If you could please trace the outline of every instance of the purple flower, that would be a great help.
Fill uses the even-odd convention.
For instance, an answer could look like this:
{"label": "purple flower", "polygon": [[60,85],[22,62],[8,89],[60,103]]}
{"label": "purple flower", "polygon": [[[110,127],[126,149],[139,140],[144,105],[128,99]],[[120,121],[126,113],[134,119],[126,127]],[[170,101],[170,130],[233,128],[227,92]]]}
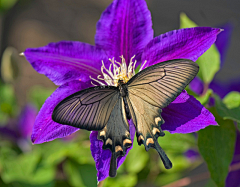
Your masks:
{"label": "purple flower", "polygon": [[18,118],[19,119],[14,119],[9,121],[7,125],[3,127],[0,127],[0,134],[8,139],[9,139],[15,143],[17,143],[20,148],[24,151],[29,150],[29,143],[32,132],[33,124],[34,126],[35,119],[37,115],[37,108],[30,104],[27,104],[23,109],[20,114]]}
{"label": "purple flower", "polygon": [[[53,121],[51,117],[55,106],[62,100],[73,93],[92,86],[90,75],[95,81],[100,74],[102,77],[102,70],[108,70],[111,63],[108,59],[114,59],[118,62],[125,60],[128,67],[132,59],[135,55],[136,67],[140,64],[146,62],[142,67],[150,66],[163,61],[182,58],[189,59],[196,61],[215,41],[220,29],[205,27],[190,28],[171,31],[153,38],[152,22],[150,13],[144,0],[114,0],[103,13],[97,25],[97,29],[95,39],[95,46],[79,42],[64,41],[56,43],[51,43],[46,46],[38,48],[30,48],[25,50],[24,54],[26,58],[37,72],[44,74],[57,85],[61,86],[46,100],[36,119],[33,130],[32,138],[32,142],[36,144],[46,142],[58,138],[64,137],[77,131],[78,129],[74,127],[59,124]],[[192,96],[188,95],[184,90],[168,107],[164,108],[162,113],[165,123],[162,127],[163,130],[167,130],[173,133],[188,133],[197,131],[204,128],[209,125],[216,125],[214,116]],[[102,142],[97,139],[97,132],[92,132],[90,136],[92,155],[96,163],[98,182],[108,177],[111,154],[109,150],[102,150]],[[130,120],[130,130],[132,141],[135,133],[135,129],[133,124]],[[123,162],[126,156],[117,159],[118,168]],[[131,149],[130,147],[127,152]]]}
{"label": "purple flower", "polygon": [[188,150],[184,153],[185,157],[191,162],[195,162],[194,161],[200,158],[200,154],[198,153],[199,152],[193,149],[190,149]]}

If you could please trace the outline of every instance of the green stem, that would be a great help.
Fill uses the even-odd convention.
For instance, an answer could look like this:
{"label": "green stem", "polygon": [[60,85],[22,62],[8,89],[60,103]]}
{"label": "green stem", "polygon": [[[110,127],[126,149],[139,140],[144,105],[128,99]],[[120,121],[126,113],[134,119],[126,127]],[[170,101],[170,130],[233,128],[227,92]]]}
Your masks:
{"label": "green stem", "polygon": [[199,96],[204,96],[206,94],[209,87],[209,83],[204,83],[204,86],[202,94]]}

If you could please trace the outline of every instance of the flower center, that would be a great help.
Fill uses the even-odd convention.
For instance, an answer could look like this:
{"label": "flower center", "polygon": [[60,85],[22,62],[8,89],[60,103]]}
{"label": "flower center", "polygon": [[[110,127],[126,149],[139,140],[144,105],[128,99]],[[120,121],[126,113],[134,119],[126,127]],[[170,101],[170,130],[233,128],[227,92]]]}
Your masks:
{"label": "flower center", "polygon": [[[120,57],[122,61],[121,63],[114,60],[114,56],[111,60],[110,58],[109,60],[111,63],[108,70],[107,68],[106,68],[103,61],[102,62],[101,70],[103,78],[99,75],[98,74],[97,79],[95,79],[90,76],[91,79],[101,85],[106,85],[101,81],[105,81],[107,85],[114,86],[118,86],[119,80],[124,81],[122,82],[127,83],[135,74],[135,67],[137,60],[133,61],[134,57],[135,59],[135,54],[130,60],[128,67],[127,66],[125,59],[123,56],[120,56]],[[139,70],[140,72],[141,70],[141,69],[146,62],[146,60]],[[98,86],[96,85],[92,83],[94,86]]]}

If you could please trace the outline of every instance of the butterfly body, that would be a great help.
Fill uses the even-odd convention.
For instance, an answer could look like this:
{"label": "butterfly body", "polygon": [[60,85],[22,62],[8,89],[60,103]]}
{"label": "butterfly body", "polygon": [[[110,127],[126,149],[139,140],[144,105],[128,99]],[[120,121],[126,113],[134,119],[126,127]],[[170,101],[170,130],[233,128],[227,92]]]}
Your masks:
{"label": "butterfly body", "polygon": [[117,165],[116,159],[120,156],[124,156],[128,147],[132,145],[129,128],[129,120],[131,119],[135,127],[137,139],[139,145],[144,144],[146,150],[153,148],[157,150],[164,164],[165,168],[170,169],[173,165],[160,146],[157,140],[159,136],[165,136],[160,126],[165,122],[161,116],[162,109],[171,103],[182,91],[196,75],[199,69],[198,65],[190,60],[184,59],[177,59],[156,64],[143,70],[135,75],[126,83],[119,78],[117,86],[97,86],[80,91],[66,98],[56,106],[52,115],[53,120],[59,123],[69,125],[83,129],[98,131],[98,139],[103,141],[103,149],[109,149],[112,153],[109,176],[113,177],[116,175]]}

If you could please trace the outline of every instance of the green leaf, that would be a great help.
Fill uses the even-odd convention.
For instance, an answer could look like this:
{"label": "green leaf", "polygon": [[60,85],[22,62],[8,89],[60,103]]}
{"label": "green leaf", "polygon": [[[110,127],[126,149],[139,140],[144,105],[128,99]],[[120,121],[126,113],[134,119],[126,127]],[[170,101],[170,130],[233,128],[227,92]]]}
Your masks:
{"label": "green leaf", "polygon": [[209,181],[207,183],[204,187],[217,187],[215,182],[211,179],[209,179]]}
{"label": "green leaf", "polygon": [[18,107],[16,103],[17,103],[16,100],[13,86],[8,84],[4,84],[0,82],[0,121],[1,123],[5,123],[9,120],[8,119],[13,117],[17,115],[18,111]]}
{"label": "green leaf", "polygon": [[9,187],[9,185],[5,184],[0,177],[0,186],[3,187]]}
{"label": "green leaf", "polygon": [[240,93],[238,92],[233,91],[229,93],[224,97],[223,102],[227,107],[228,108],[230,109],[235,108],[240,106]]}
{"label": "green leaf", "polygon": [[[42,186],[47,187],[54,187],[55,185],[55,181],[51,181],[51,182],[43,184],[38,185],[36,184],[29,184],[25,182],[13,182],[8,185],[8,187],[10,186],[13,187],[44,187]],[[57,187],[59,187],[58,185]],[[66,187],[65,185],[64,187]]]}
{"label": "green leaf", "polygon": [[225,187],[225,180],[228,174],[230,164],[232,160],[234,151],[236,135],[235,128],[233,121],[229,120],[224,120],[219,116],[217,114],[215,108],[211,108],[210,110],[216,118],[216,120],[220,126],[210,126],[198,132],[199,137],[198,138],[198,146],[200,152],[207,164],[211,177],[218,187]]}
{"label": "green leaf", "polygon": [[219,71],[220,67],[220,55],[214,43],[202,56],[200,56],[196,62],[199,66],[200,67],[198,75],[201,77],[204,82],[209,84],[213,79],[216,73]]}
{"label": "green leaf", "polygon": [[167,131],[164,131],[165,135],[164,137],[159,137],[158,140],[159,143],[164,150],[168,150],[169,153],[183,153],[189,149],[190,148],[194,147],[196,142],[195,137],[191,134],[171,134]]}
{"label": "green leaf", "polygon": [[211,89],[208,89],[206,93],[202,96],[195,96],[195,97],[202,105],[206,105],[204,104],[208,103],[209,98],[213,92]]}
{"label": "green leaf", "polygon": [[105,184],[102,186],[107,187],[131,187],[136,186],[137,182],[137,176],[134,174],[130,174],[126,175],[118,175],[114,178],[111,178],[109,177],[106,179],[105,180],[103,184]]}
{"label": "green leaf", "polygon": [[[82,140],[81,142],[81,139],[78,143],[71,141],[65,141],[61,139],[50,142],[46,143],[47,144],[36,145],[42,154],[44,164],[47,165],[55,166],[59,164],[64,160],[67,158],[70,158],[81,164],[85,164],[90,163],[94,164],[94,161],[92,157],[91,158],[91,153],[89,147],[89,140],[87,141],[88,145]],[[80,134],[83,135],[83,133]]]}
{"label": "green leaf", "polygon": [[[126,158],[125,162],[124,163],[126,170],[130,173],[137,173],[141,171],[146,165],[148,160],[149,160],[149,155],[142,146],[138,146],[137,143],[137,141],[134,141],[133,146],[134,151],[131,151]],[[139,159],[136,159],[137,158]]]}
{"label": "green leaf", "polygon": [[70,159],[68,159],[64,164],[64,170],[68,176],[69,182],[72,186],[91,187],[97,186],[97,176],[96,178],[97,172],[94,165],[87,164],[81,165],[74,161]]}
{"label": "green leaf", "polygon": [[2,178],[5,183],[16,182],[16,181],[28,184],[41,185],[46,184],[50,182],[54,179],[55,175],[55,171],[54,168],[46,166],[45,167],[37,168],[37,165],[40,159],[40,155],[38,153],[32,152],[31,153],[23,154],[16,157],[9,157],[9,159],[5,159],[4,162],[3,167]]}
{"label": "green leaf", "polygon": [[190,19],[188,17],[185,13],[181,13],[180,16],[180,28],[186,28],[197,27],[198,25]]}
{"label": "green leaf", "polygon": [[214,95],[215,103],[217,111],[218,114],[224,119],[230,119],[238,122],[239,124],[240,122],[240,107],[235,108],[231,109],[227,108],[226,106],[217,95]]}
{"label": "green leaf", "polygon": [[237,123],[237,127],[240,132],[240,123]]}
{"label": "green leaf", "polygon": [[63,180],[55,180],[55,187],[73,187],[69,185],[67,181],[62,179]]}
{"label": "green leaf", "polygon": [[[220,67],[220,55],[214,43],[202,56],[200,56],[196,62],[199,66],[200,67],[198,75],[204,82],[209,84],[213,79],[217,71],[219,71]],[[188,28],[195,27],[198,25],[195,23],[186,16],[186,14],[182,13],[180,15],[180,28]]]}
{"label": "green leaf", "polygon": [[182,171],[188,167],[189,167],[190,164],[185,156],[183,156],[183,152],[184,153],[191,148],[194,148],[196,145],[196,139],[193,134],[171,134],[167,131],[163,131],[165,132],[165,136],[164,137],[160,137],[159,136],[158,141],[160,145],[166,153],[173,164],[173,168],[169,170],[166,169],[160,160],[159,165],[160,169],[167,173],[175,173],[179,171]]}
{"label": "green leaf", "polygon": [[176,174],[176,172],[174,173],[164,173],[158,176],[155,182],[156,184],[156,186],[163,186],[173,182],[181,178],[182,177],[182,173],[178,172]]}
{"label": "green leaf", "polygon": [[[189,168],[189,165],[190,167],[192,163],[190,162],[189,161],[183,154],[181,155],[170,154],[166,153],[169,158],[171,161],[173,165],[174,166],[170,169],[165,169],[164,164],[163,166],[162,161],[158,162],[160,163],[159,166],[161,169],[163,171],[169,174],[172,173],[176,173],[181,172],[188,168]],[[167,149],[165,149],[166,151],[167,153]]]}
{"label": "green leaf", "polygon": [[14,4],[18,1],[16,0],[0,0],[0,10],[3,11],[10,9],[13,5],[14,7]]}

